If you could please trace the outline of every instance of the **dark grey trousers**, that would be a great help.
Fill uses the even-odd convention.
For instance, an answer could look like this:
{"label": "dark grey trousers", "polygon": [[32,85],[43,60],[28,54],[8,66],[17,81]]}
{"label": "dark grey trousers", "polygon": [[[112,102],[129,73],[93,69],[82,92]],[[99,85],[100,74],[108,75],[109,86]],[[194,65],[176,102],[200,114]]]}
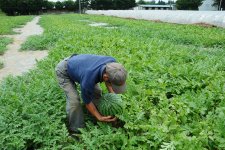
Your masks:
{"label": "dark grey trousers", "polygon": [[[66,95],[66,110],[69,123],[69,129],[70,131],[74,131],[76,132],[78,128],[80,128],[84,127],[84,116],[83,111],[81,106],[80,97],[77,90],[77,83],[75,83],[72,81],[67,73],[67,62],[68,58],[67,58],[58,63],[58,64],[55,69],[59,85],[64,91]],[[102,93],[102,91],[99,85],[100,84],[96,84],[95,89],[95,100],[92,102],[96,105],[98,105],[99,99],[101,97]]]}

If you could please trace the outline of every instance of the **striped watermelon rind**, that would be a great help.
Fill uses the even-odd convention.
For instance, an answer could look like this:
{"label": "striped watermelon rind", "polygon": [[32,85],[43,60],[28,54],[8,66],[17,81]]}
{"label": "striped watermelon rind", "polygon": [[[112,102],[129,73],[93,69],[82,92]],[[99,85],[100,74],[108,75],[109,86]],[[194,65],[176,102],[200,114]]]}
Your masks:
{"label": "striped watermelon rind", "polygon": [[97,107],[98,111],[103,115],[106,116],[111,115],[122,114],[123,112],[123,103],[120,95],[112,93],[106,93],[108,94],[104,94],[100,99],[100,101]]}

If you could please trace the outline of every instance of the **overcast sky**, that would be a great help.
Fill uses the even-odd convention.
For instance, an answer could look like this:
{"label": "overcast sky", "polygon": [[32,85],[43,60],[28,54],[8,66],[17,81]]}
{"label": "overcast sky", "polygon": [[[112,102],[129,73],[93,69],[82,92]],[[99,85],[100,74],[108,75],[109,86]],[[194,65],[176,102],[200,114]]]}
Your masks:
{"label": "overcast sky", "polygon": [[[60,1],[65,1],[63,0],[48,0],[51,1],[55,1],[53,2]],[[163,0],[161,1],[168,2],[168,0],[167,0]],[[152,1],[150,0],[144,0],[147,1]],[[158,2],[158,0],[155,1]],[[140,0],[135,0],[138,1]],[[177,0],[173,0],[175,1]]]}

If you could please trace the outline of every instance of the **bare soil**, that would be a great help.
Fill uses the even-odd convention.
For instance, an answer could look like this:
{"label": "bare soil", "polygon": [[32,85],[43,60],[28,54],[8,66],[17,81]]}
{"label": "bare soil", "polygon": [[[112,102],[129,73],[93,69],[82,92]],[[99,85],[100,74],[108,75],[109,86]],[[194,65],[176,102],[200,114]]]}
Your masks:
{"label": "bare soil", "polygon": [[13,43],[12,43],[7,46],[7,50],[4,55],[0,56],[0,61],[1,59],[4,64],[4,68],[0,69],[0,80],[9,75],[11,75],[15,76],[20,75],[32,68],[35,67],[36,62],[46,57],[48,54],[47,50],[41,51],[19,51],[20,47],[21,49],[21,44],[25,42],[28,37],[32,35],[39,35],[43,33],[43,30],[40,25],[37,24],[40,18],[39,16],[34,18],[31,22],[29,22],[24,26],[21,28],[17,28],[13,30],[19,34],[11,35],[3,35],[3,37],[9,37],[13,39]]}

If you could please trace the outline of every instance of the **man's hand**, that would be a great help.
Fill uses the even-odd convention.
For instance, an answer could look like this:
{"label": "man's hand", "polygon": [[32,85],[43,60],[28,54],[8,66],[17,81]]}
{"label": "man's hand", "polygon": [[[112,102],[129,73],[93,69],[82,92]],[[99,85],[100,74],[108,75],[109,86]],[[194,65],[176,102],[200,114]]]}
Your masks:
{"label": "man's hand", "polygon": [[98,111],[95,106],[91,101],[89,104],[86,104],[86,107],[91,114],[96,117],[99,121],[106,122],[111,122],[116,121],[116,117],[108,116],[102,116]]}
{"label": "man's hand", "polygon": [[101,117],[97,118],[99,121],[106,122],[112,122],[116,121],[117,118],[116,117],[108,116],[99,116]]}
{"label": "man's hand", "polygon": [[111,93],[115,93],[110,82],[106,81],[105,80],[105,84],[110,94]]}

